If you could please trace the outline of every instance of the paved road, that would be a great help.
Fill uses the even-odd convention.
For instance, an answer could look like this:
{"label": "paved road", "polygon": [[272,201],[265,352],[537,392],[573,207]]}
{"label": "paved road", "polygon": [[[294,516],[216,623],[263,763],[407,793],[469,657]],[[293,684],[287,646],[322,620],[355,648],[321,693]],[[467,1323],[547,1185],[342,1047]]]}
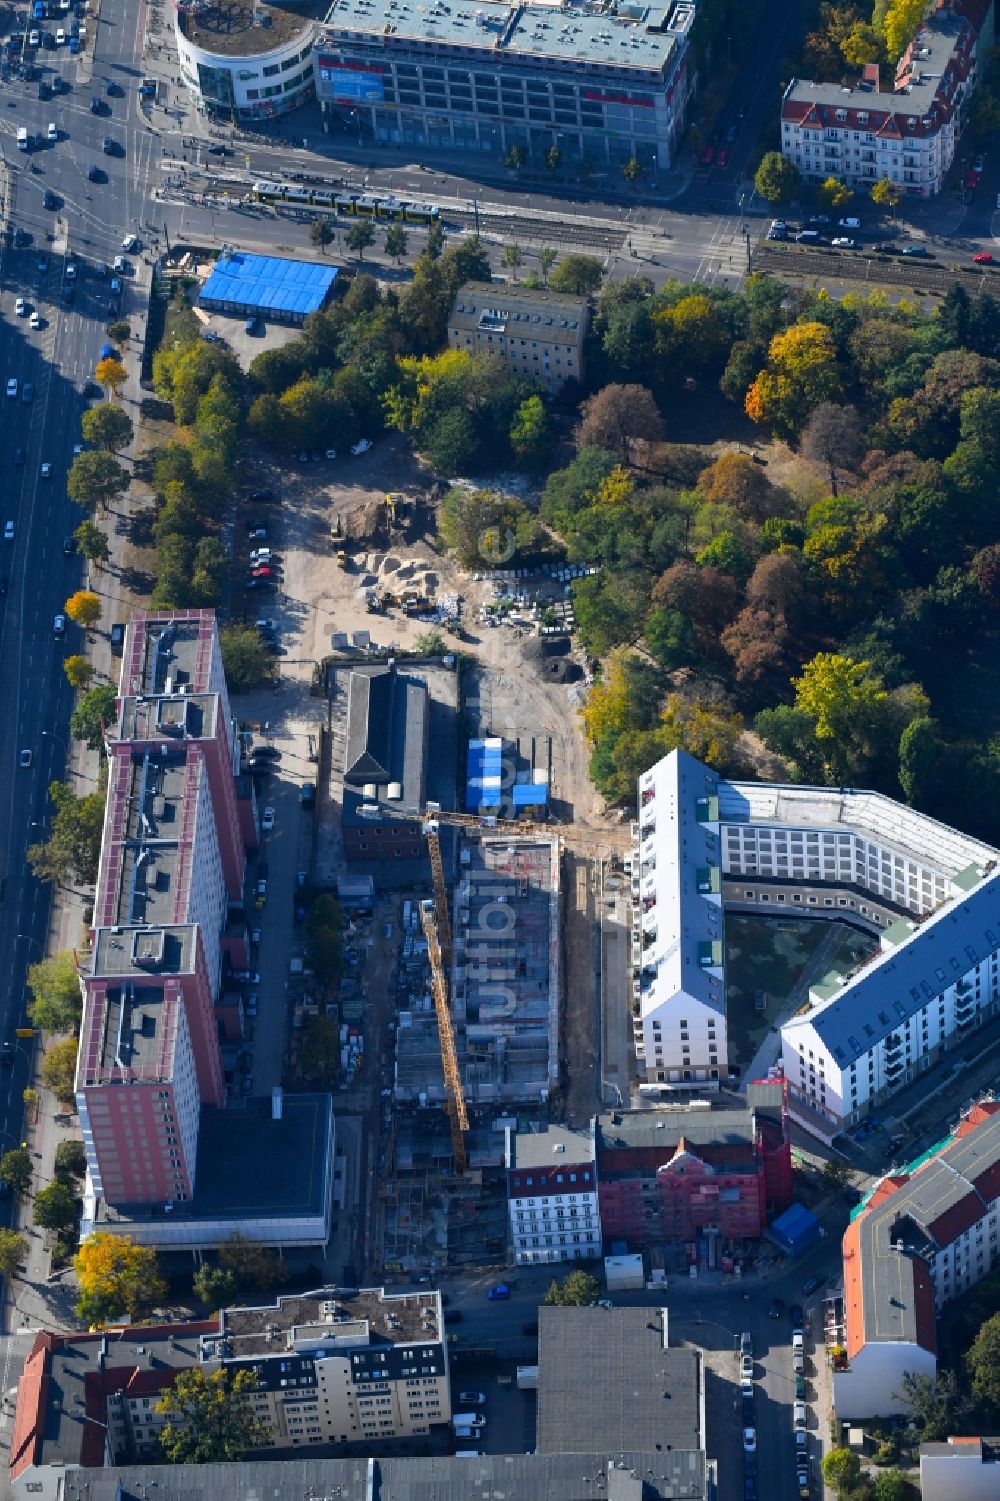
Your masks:
{"label": "paved road", "polygon": [[[96,36],[96,60],[71,57],[65,49],[38,52],[42,80],[69,85],[52,97],[40,100],[38,83],[10,82],[3,88],[0,137],[6,180],[6,231],[0,271],[0,378],[18,382],[17,396],[0,396],[0,440],[7,464],[0,523],[14,522],[14,541],[0,541],[0,574],[7,591],[0,599],[0,783],[0,972],[8,978],[0,993],[0,1038],[24,1020],[24,970],[39,957],[47,940],[51,892],[25,869],[25,848],[42,834],[50,812],[47,785],[65,774],[71,693],[63,671],[64,657],[83,648],[82,634],[70,623],[65,640],[54,639],[53,622],[68,595],[84,581],[80,558],[64,554],[63,543],[83,517],[67,498],[65,480],[87,402],[85,392],[109,322],[110,276],[97,276],[96,267],[112,260],[124,234],[142,217],[154,154],[152,138],[136,115],[135,92],[141,31],[128,0],[105,0]],[[23,1068],[0,1077],[0,1137],[4,1148],[21,1139]],[[29,154],[17,150],[15,133],[22,124],[39,142]],[[133,302],[127,278],[120,307],[127,317]],[[117,142],[118,155],[103,153],[105,135]],[[105,98],[106,79],[116,80],[117,96]],[[101,98],[103,114],[90,112],[92,94]],[[99,166],[103,181],[88,182],[90,166]],[[19,766],[21,750],[31,751],[31,767]],[[17,297],[25,298],[25,317],[14,313]],[[38,330],[28,324],[32,310],[42,319]],[[56,126],[58,141],[47,141],[49,123]],[[51,465],[51,478],[43,477],[41,465]]]}

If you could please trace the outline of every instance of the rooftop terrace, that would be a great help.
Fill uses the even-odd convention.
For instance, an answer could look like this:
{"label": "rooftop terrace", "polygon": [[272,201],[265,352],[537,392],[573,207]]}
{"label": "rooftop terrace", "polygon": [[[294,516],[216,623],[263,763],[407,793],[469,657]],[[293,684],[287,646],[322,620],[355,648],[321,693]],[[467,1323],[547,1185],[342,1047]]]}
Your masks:
{"label": "rooftop terrace", "polygon": [[223,56],[248,56],[271,51],[290,41],[299,33],[304,33],[321,19],[327,7],[328,0],[295,0],[295,4],[281,4],[271,0],[213,0],[195,9],[177,10],[178,23],[184,36],[196,46]]}
{"label": "rooftop terrace", "polygon": [[223,1332],[229,1354],[235,1359],[276,1354],[282,1349],[306,1349],[318,1342],[328,1346],[393,1346],[442,1341],[442,1330],[439,1295],[435,1292],[386,1294],[383,1289],[339,1289],[331,1286],[308,1294],[280,1297],[274,1303],[253,1307],[230,1308],[223,1313]]}

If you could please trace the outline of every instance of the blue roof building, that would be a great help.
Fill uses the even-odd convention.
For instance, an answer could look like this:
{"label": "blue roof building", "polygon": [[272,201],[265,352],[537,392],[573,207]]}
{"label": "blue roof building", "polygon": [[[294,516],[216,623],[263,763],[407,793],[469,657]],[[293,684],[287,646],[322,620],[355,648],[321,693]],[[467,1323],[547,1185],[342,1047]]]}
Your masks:
{"label": "blue roof building", "polygon": [[221,256],[199,295],[199,305],[206,310],[241,318],[258,317],[287,324],[301,325],[309,314],[321,309],[329,297],[339,270],[332,266],[233,251]]}

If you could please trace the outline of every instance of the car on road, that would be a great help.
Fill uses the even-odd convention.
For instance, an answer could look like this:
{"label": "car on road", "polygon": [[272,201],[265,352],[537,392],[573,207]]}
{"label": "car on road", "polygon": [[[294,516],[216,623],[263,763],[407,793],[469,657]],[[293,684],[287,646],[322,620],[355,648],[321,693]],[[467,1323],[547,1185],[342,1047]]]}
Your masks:
{"label": "car on road", "polygon": [[29,33],[28,41],[30,46],[37,48],[40,44],[40,33],[37,28],[33,28]]}
{"label": "car on road", "polygon": [[272,562],[273,554],[269,546],[265,545],[251,550],[250,555],[251,564],[259,565]]}
{"label": "car on road", "polygon": [[67,36],[66,31],[62,28],[57,28],[55,35],[55,43],[57,47],[65,44],[67,40]]}
{"label": "car on road", "polygon": [[337,457],[337,451],[333,448],[327,448],[325,452],[325,456],[327,460],[335,460]]}
{"label": "car on road", "polygon": [[796,1400],[793,1405],[793,1423],[796,1428],[805,1428],[807,1420],[805,1402]]}
{"label": "car on road", "polygon": [[12,377],[7,380],[6,391],[8,398],[16,398],[18,393],[19,385],[16,377]]}
{"label": "car on road", "polygon": [[487,1296],[488,1300],[494,1301],[509,1300],[511,1296],[510,1288],[507,1284],[499,1283],[488,1289]]}
{"label": "car on road", "polygon": [[315,787],[312,782],[302,783],[300,790],[300,803],[303,808],[313,808],[315,801]]}
{"label": "car on road", "polygon": [[992,264],[994,260],[993,255],[989,252],[982,252],[975,254],[972,258],[974,264]]}
{"label": "car on road", "polygon": [[820,226],[829,225],[830,221],[830,217],[825,214],[816,214],[810,216],[807,221],[809,225]]}
{"label": "car on road", "polygon": [[22,402],[29,405],[33,399],[34,390],[32,382],[25,382],[22,389]]}
{"label": "car on road", "polygon": [[800,1349],[793,1349],[793,1372],[797,1375],[804,1375],[805,1365],[804,1352]]}
{"label": "car on road", "polygon": [[59,138],[59,133],[55,123],[50,122],[47,128],[46,134],[48,142],[57,142]]}
{"label": "car on road", "polygon": [[218,156],[225,156],[227,153],[227,148],[222,143],[215,143],[207,148],[207,154]]}
{"label": "car on road", "polygon": [[752,1355],[744,1353],[741,1357],[741,1379],[752,1379],[754,1371],[754,1360]]}
{"label": "car on road", "polygon": [[370,450],[373,446],[372,441],[365,438],[360,438],[355,444],[351,445],[351,454],[354,456],[359,456]]}
{"label": "car on road", "polygon": [[708,167],[712,165],[715,157],[715,152],[713,146],[707,146],[702,152],[700,157],[701,165]]}
{"label": "car on road", "polygon": [[485,1392],[473,1390],[464,1390],[459,1392],[458,1400],[463,1405],[468,1404],[474,1407],[484,1405],[487,1399]]}
{"label": "car on road", "polygon": [[14,520],[7,520],[4,525],[4,541],[13,541],[15,534],[15,524]]}
{"label": "car on road", "polygon": [[796,242],[808,242],[815,243],[819,242],[821,237],[819,231],[811,228],[807,228],[800,231],[795,234],[794,238]]}
{"label": "car on road", "polygon": [[856,248],[857,243],[853,238],[845,236],[839,236],[832,239],[832,245],[837,248]]}
{"label": "car on road", "polygon": [[972,170],[978,173],[982,173],[985,168],[985,159],[982,154],[978,154],[974,161]]}
{"label": "car on road", "polygon": [[40,314],[36,311],[32,311],[29,320],[30,329],[37,330],[41,329],[43,325],[43,321]]}
{"label": "car on road", "polygon": [[92,183],[101,183],[104,179],[104,175],[100,168],[95,164],[91,164],[88,169],[88,180]]}
{"label": "car on road", "polygon": [[69,556],[75,555],[76,547],[75,538],[70,535],[63,538],[62,548],[64,555]]}
{"label": "car on road", "polygon": [[804,1296],[810,1296],[821,1288],[824,1284],[825,1279],[822,1276],[814,1275],[806,1279],[802,1285],[802,1291]]}
{"label": "car on road", "polygon": [[14,450],[13,458],[13,462],[16,467],[22,467],[25,462],[25,451],[23,447],[19,447]]}
{"label": "car on road", "polygon": [[113,264],[113,270],[118,273],[122,274],[126,274],[128,270],[128,265],[124,257],[120,254],[115,256]]}
{"label": "car on road", "polygon": [[122,655],[124,640],[125,628],[124,623],[114,623],[111,628],[110,637],[110,644],[113,654],[118,655]]}
{"label": "car on road", "polygon": [[51,211],[55,210],[58,206],[59,201],[56,195],[50,190],[46,189],[43,195],[43,205],[45,209]]}
{"label": "car on road", "polygon": [[262,820],[262,829],[266,832],[273,830],[275,822],[275,811],[273,807],[269,806],[264,809]]}
{"label": "car on road", "polygon": [[839,227],[850,229],[861,229],[861,222],[860,218],[852,216],[847,216],[838,219],[837,223]]}
{"label": "car on road", "polygon": [[729,153],[727,148],[723,147],[719,152],[717,157],[716,166],[720,169],[724,169],[728,163]]}
{"label": "car on road", "polygon": [[929,253],[924,245],[912,244],[903,247],[901,253],[903,256],[921,258],[928,257]]}
{"label": "car on road", "polygon": [[31,749],[25,748],[20,751],[19,758],[19,766],[23,769],[29,769],[32,764],[33,754]]}
{"label": "car on road", "polygon": [[248,532],[250,540],[259,540],[266,539],[268,534],[266,525],[254,522],[248,523]]}
{"label": "car on road", "polygon": [[258,997],[257,993],[251,993],[246,996],[245,1008],[249,1017],[256,1017],[258,1010]]}
{"label": "car on road", "polygon": [[275,619],[267,617],[260,617],[254,621],[255,629],[263,633],[275,633],[278,629],[278,625]]}
{"label": "car on road", "polygon": [[234,970],[231,976],[232,980],[239,983],[250,983],[255,985],[260,983],[260,974],[247,969],[241,970]]}
{"label": "car on road", "polygon": [[112,155],[119,155],[122,149],[114,139],[110,137],[104,137],[102,148],[105,154]]}
{"label": "car on road", "polygon": [[21,317],[27,316],[28,310],[26,300],[22,297],[17,297],[15,304],[15,312],[16,316]]}
{"label": "car on road", "polygon": [[123,238],[121,245],[122,250],[126,252],[133,252],[138,251],[141,247],[140,242],[134,234],[130,233]]}
{"label": "car on road", "polygon": [[752,1427],[744,1427],[743,1432],[743,1447],[745,1453],[751,1454],[756,1452],[757,1442],[756,1430]]}
{"label": "car on road", "polygon": [[797,1450],[805,1450],[808,1446],[808,1437],[805,1428],[796,1428],[795,1433],[795,1446]]}
{"label": "car on road", "polygon": [[755,1404],[753,1396],[741,1396],[741,1419],[744,1426],[753,1426],[755,1422]]}
{"label": "car on road", "polygon": [[61,638],[65,636],[66,630],[66,616],[62,612],[55,615],[53,623],[53,635],[57,638]]}
{"label": "car on road", "polygon": [[[116,277],[112,277],[109,289],[112,295],[112,299],[119,297],[122,291],[122,281]],[[114,308],[114,301],[109,301],[109,308]]]}
{"label": "car on road", "polygon": [[741,1378],[740,1385],[741,1398],[745,1399],[747,1398],[754,1399],[754,1384],[752,1380],[746,1377]]}
{"label": "car on road", "polygon": [[805,1378],[802,1374],[797,1374],[794,1379],[795,1387],[795,1399],[804,1401],[806,1396],[806,1385]]}
{"label": "car on road", "polygon": [[251,568],[251,581],[270,580],[274,578],[274,569],[268,564],[259,564]]}
{"label": "car on road", "polygon": [[783,1316],[785,1307],[784,1301],[780,1298],[775,1298],[771,1303],[769,1310],[769,1317],[773,1319],[779,1319]]}
{"label": "car on road", "polygon": [[800,1501],[808,1501],[811,1495],[810,1475],[808,1469],[798,1466],[796,1472],[796,1479]]}

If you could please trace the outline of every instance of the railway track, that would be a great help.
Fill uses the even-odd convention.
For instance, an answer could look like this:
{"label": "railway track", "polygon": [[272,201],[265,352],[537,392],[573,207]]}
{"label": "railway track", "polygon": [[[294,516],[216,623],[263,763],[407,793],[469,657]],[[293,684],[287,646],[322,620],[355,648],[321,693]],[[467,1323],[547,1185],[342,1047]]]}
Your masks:
{"label": "railway track", "polygon": [[916,259],[905,260],[853,251],[820,251],[771,243],[760,243],[752,250],[752,271],[859,282],[874,286],[906,288],[916,293],[946,293],[956,284],[963,285],[971,294],[981,290],[1000,291],[1000,269]]}
{"label": "railway track", "polygon": [[[533,241],[539,243],[557,242],[577,245],[586,244],[606,249],[618,249],[624,244],[629,231],[628,227],[605,226],[583,219],[573,218],[557,221],[524,214],[498,212],[480,209],[478,216],[478,224],[481,232],[508,235],[520,241]],[[475,211],[449,208],[442,210],[442,218],[473,229],[477,223]]]}

